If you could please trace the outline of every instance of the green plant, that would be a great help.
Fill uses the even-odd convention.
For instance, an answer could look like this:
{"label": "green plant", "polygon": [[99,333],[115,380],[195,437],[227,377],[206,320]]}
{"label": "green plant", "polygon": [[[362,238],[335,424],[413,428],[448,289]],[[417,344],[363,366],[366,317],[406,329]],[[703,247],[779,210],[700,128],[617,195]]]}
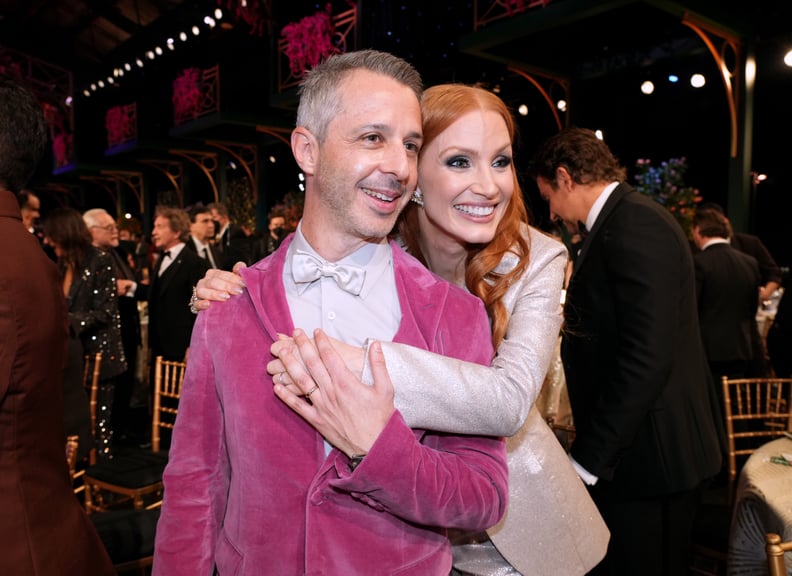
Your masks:
{"label": "green plant", "polygon": [[667,208],[677,220],[686,234],[690,239],[693,216],[697,205],[702,199],[697,188],[684,184],[684,176],[688,168],[686,158],[680,157],[661,162],[659,166],[652,166],[651,161],[647,159],[639,159],[636,163],[635,188]]}

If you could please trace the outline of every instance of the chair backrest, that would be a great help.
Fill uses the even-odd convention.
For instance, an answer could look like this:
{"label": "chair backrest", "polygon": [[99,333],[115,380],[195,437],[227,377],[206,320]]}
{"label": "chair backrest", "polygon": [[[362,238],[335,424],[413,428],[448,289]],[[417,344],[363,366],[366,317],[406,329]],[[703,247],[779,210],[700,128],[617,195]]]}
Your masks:
{"label": "chair backrest", "polygon": [[786,569],[784,556],[786,552],[792,551],[792,541],[783,542],[780,535],[775,533],[766,533],[766,553],[768,562],[769,576],[787,576],[788,573]]}
{"label": "chair backrest", "polygon": [[98,352],[94,355],[85,355],[84,361],[83,378],[83,385],[89,396],[90,402],[91,430],[95,430],[96,412],[97,398],[99,383],[102,353]]}
{"label": "chair backrest", "polygon": [[783,436],[785,431],[792,430],[792,378],[760,378],[730,379],[722,377],[724,404],[724,411],[729,454],[729,501],[733,503],[734,489],[738,470],[750,454],[763,444],[777,437]]}
{"label": "chair backrest", "polygon": [[162,428],[172,430],[178,410],[178,403],[181,393],[186,366],[186,361],[168,361],[159,356],[155,359],[155,374],[154,405],[152,423],[152,450],[160,451],[161,433]]}
{"label": "chair backrest", "polygon": [[75,435],[71,435],[66,438],[65,451],[66,459],[68,466],[70,477],[73,481],[75,477],[76,473],[77,458],[79,443],[79,436]]}
{"label": "chair backrest", "polygon": [[[83,380],[83,385],[89,397],[90,416],[91,424],[91,433],[95,440],[96,419],[97,407],[97,400],[99,384],[102,353],[98,352],[93,355],[85,355],[84,359]],[[96,448],[92,447],[89,452],[89,464],[92,465],[96,463]]]}

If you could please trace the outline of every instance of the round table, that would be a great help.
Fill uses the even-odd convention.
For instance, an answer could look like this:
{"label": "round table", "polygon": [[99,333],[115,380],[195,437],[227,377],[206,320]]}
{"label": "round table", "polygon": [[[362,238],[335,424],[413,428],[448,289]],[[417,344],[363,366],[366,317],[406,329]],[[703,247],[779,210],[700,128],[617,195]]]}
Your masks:
{"label": "round table", "polygon": [[[780,534],[783,540],[792,540],[792,466],[775,463],[770,459],[783,453],[792,454],[792,439],[784,437],[766,443],[749,457],[740,474],[731,526],[727,574],[731,576],[765,576],[769,573],[765,549],[765,534],[770,531]],[[787,558],[787,571],[792,574],[792,560]]]}

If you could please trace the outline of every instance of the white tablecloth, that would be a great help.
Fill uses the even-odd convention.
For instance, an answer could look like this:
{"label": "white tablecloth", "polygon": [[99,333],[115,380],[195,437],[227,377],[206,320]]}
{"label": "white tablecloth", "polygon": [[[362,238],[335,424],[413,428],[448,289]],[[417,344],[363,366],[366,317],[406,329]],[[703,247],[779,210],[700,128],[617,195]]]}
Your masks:
{"label": "white tablecloth", "polygon": [[[750,456],[741,472],[735,498],[735,507],[731,526],[728,567],[728,574],[732,576],[766,576],[768,572],[765,548],[765,532],[778,532],[784,540],[792,540],[792,467],[772,462],[770,459],[783,453],[792,454],[792,439],[781,438],[767,443]],[[792,559],[787,555],[787,573],[792,575]]]}

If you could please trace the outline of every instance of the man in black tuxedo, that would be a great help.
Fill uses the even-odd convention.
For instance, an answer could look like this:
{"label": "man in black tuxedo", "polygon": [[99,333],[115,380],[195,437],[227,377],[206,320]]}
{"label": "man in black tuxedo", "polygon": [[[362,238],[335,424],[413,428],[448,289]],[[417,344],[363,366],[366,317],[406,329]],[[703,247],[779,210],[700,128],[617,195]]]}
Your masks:
{"label": "man in black tuxedo", "polygon": [[135,383],[135,376],[137,367],[138,351],[141,344],[141,326],[137,299],[137,284],[135,274],[129,264],[126,252],[119,248],[119,230],[113,217],[103,208],[88,209],[82,216],[92,235],[93,245],[109,253],[114,263],[118,288],[118,305],[121,327],[121,337],[128,369],[116,380],[112,411],[116,438],[123,443],[131,432],[130,413],[130,403]]}
{"label": "man in black tuxedo", "polygon": [[759,336],[756,320],[756,315],[760,281],[759,265],[756,259],[734,248],[729,242],[730,228],[728,220],[719,211],[708,209],[699,209],[693,218],[693,240],[699,250],[694,254],[698,300],[698,312],[704,346],[719,397],[722,401],[721,379],[723,375],[731,378],[756,377],[763,375],[754,372],[757,365],[754,342]]}
{"label": "man in black tuxedo", "polygon": [[187,210],[190,220],[190,237],[186,243],[187,247],[204,259],[208,262],[211,268],[219,268],[221,261],[221,255],[212,241],[214,236],[214,222],[211,215],[211,211],[208,206],[196,205]]}
{"label": "man in black tuxedo", "polygon": [[184,210],[170,207],[157,207],[155,215],[152,239],[155,247],[160,253],[152,271],[148,293],[150,363],[154,364],[156,356],[160,355],[169,360],[183,360],[188,349],[195,317],[190,311],[188,304],[192,294],[193,287],[209,268],[208,262],[186,247],[185,242],[189,238],[190,224],[189,219]]}
{"label": "man in black tuxedo", "polygon": [[240,261],[248,265],[252,264],[250,240],[242,227],[231,222],[227,208],[223,203],[215,202],[208,205],[215,224],[215,245],[220,256],[219,268],[229,271],[233,270],[233,265]]}
{"label": "man in black tuxedo", "polygon": [[588,229],[570,279],[566,297],[562,356],[576,433],[569,457],[587,485],[612,534],[606,558],[590,574],[625,575],[686,575],[689,568],[691,530],[702,487],[719,472],[721,464],[722,425],[698,325],[694,266],[689,241],[669,211],[625,183],[626,172],[605,144],[591,131],[572,127],[550,138],[537,152],[531,171],[554,220],[562,220],[571,233],[578,232],[579,220]]}

